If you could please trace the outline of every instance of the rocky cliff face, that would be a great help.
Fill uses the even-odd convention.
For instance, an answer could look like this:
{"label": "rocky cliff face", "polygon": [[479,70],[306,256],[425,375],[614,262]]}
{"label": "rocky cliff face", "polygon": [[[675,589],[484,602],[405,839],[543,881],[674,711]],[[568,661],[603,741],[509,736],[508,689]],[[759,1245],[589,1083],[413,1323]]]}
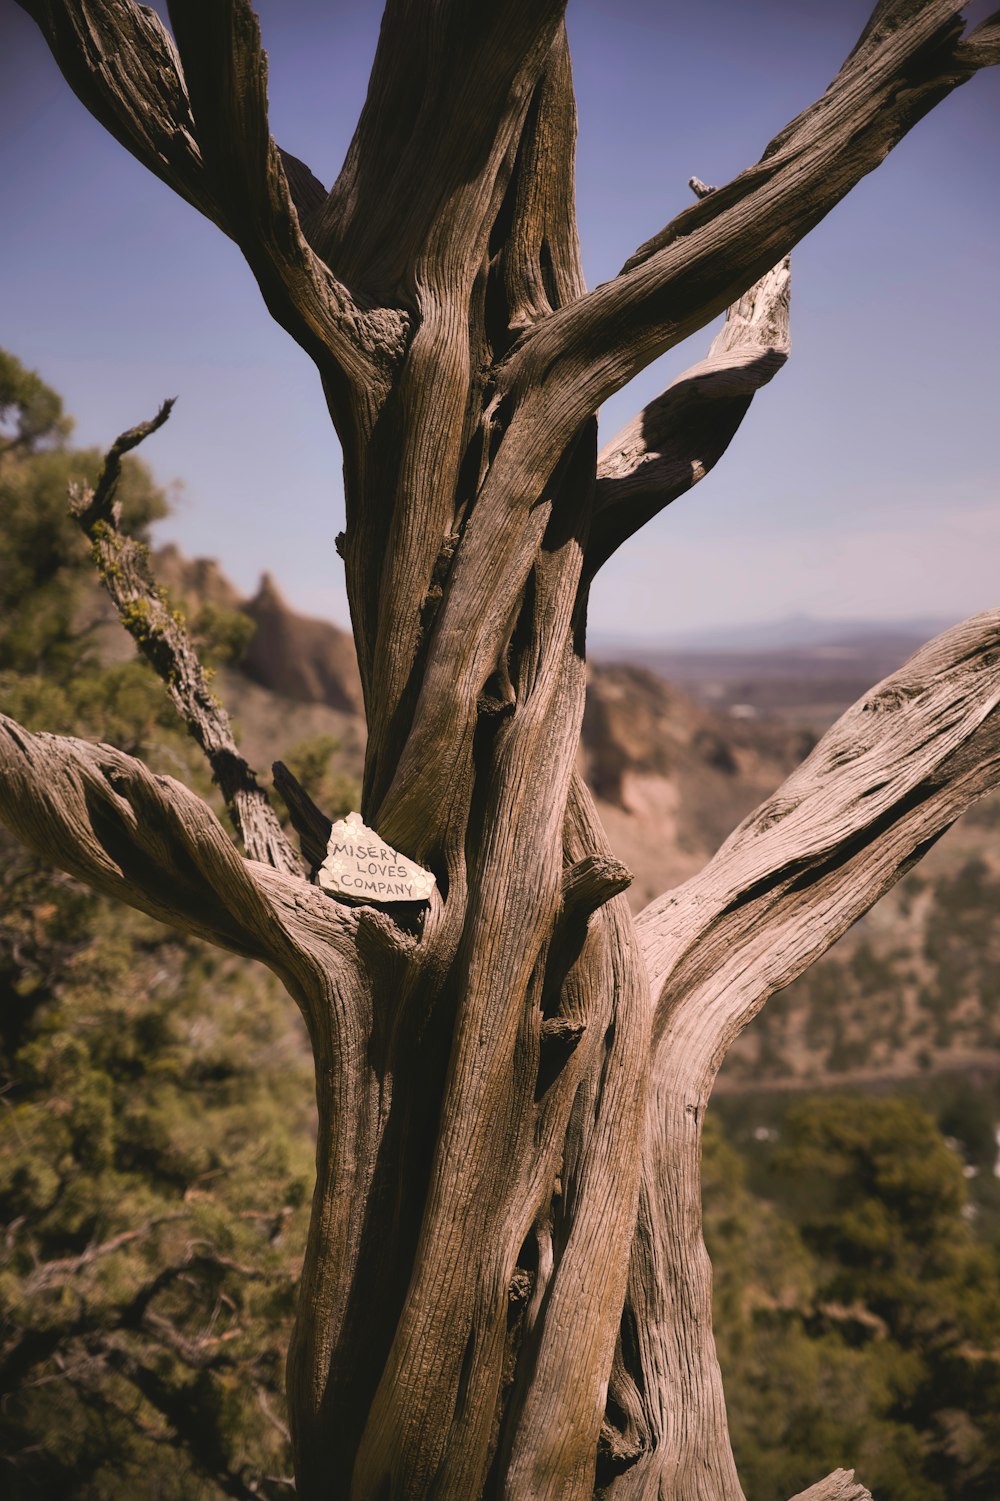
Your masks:
{"label": "rocky cliff face", "polygon": [[321,705],[357,716],[364,714],[361,687],[351,634],[328,621],[298,614],[288,605],[270,574],[262,576],[257,593],[250,600],[242,596],[213,559],[187,559],[173,543],[157,550],[153,560],[156,578],[191,619],[196,619],[203,606],[240,611],[252,620],[256,629],[238,665],[243,675],[263,688],[299,703]]}
{"label": "rocky cliff face", "polygon": [[362,691],[352,637],[345,631],[327,621],[300,615],[289,607],[269,574],[263,576],[257,594],[241,606],[257,627],[240,665],[247,676],[262,686],[302,703],[321,703],[345,712],[363,715]]}
{"label": "rocky cliff face", "polygon": [[695,872],[742,818],[773,791],[815,743],[810,733],[784,723],[743,720],[699,706],[691,697],[644,668],[627,665],[591,665],[583,732],[583,768],[601,807],[602,818],[615,850],[636,875],[630,895],[636,907]]}
{"label": "rocky cliff face", "polygon": [[205,605],[219,609],[239,609],[243,603],[242,597],[214,559],[188,559],[176,545],[171,543],[160,548],[154,553],[153,566],[157,581],[185,611],[188,615],[195,616]]}

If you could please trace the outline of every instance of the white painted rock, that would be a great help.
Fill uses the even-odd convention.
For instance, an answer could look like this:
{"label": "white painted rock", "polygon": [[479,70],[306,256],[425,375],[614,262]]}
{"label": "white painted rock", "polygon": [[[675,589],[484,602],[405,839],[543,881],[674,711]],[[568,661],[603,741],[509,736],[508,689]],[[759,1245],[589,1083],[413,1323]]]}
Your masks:
{"label": "white painted rock", "polygon": [[429,900],[436,881],[433,875],[388,845],[372,830],[364,824],[359,814],[353,812],[333,824],[325,859],[318,873],[319,884],[325,889],[359,901],[374,903]]}

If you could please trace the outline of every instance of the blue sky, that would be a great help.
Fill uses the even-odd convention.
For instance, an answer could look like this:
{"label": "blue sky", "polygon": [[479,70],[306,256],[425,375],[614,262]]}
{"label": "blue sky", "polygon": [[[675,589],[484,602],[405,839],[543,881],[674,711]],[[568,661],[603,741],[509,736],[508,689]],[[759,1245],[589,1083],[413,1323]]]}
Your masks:
{"label": "blue sky", "polygon": [[[1000,69],[978,77],[937,108],[794,253],[792,362],[760,397],[719,469],[636,538],[607,568],[594,593],[592,629],[648,637],[802,612],[834,618],[951,617],[1000,604],[997,430],[1000,313],[994,280],[1000,234]],[[268,318],[249,272],[228,240],[128,157],[70,95],[32,23],[11,0],[0,0],[0,170],[6,213],[0,253],[0,340],[65,395],[81,441],[105,444],[172,394],[180,398],[170,423],[143,451],[162,482],[180,479],[173,516],[161,529],[192,554],[216,556],[245,591],[268,569],[299,608],[347,623],[342,571],[332,543],[343,522],[339,451],[310,362]],[[569,21],[580,115],[578,205],[588,281],[608,280],[635,247],[687,204],[690,174],[721,183],[757,157],[769,138],[827,84],[866,20],[869,0],[703,0],[696,6],[637,0],[570,0]],[[329,184],[336,175],[363,99],[381,11],[375,1],[265,0],[258,6],[271,63],[272,132]],[[708,330],[645,372],[601,412],[603,440],[708,345]]]}

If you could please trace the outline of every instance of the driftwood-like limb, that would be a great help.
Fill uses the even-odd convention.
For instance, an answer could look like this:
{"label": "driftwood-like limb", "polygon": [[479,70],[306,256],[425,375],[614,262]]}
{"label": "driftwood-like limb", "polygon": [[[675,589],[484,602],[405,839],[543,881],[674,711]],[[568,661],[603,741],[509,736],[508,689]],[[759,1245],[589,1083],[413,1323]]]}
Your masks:
{"label": "driftwood-like limb", "polygon": [[886,0],[878,5],[861,40],[823,96],[774,138],[757,164],[680,215],[628,260],[618,276],[529,330],[501,373],[501,387],[520,408],[516,422],[526,445],[546,429],[568,439],[581,421],[653,359],[703,326],[783,258],[928,111],[982,67],[997,61],[992,29],[964,40],[956,0]]}
{"label": "driftwood-like limb", "polygon": [[652,1085],[647,1116],[642,1189],[629,1292],[629,1323],[635,1332],[637,1361],[630,1414],[642,1437],[643,1456],[609,1494],[616,1499],[644,1495],[654,1473],[666,1492],[719,1501],[741,1496],[726,1438],[724,1401],[711,1332],[711,1271],[702,1238],[699,1157],[702,1120],[716,1072],[733,1040],[773,993],[803,972],[917,860],[966,808],[1000,782],[1000,612],[975,616],[935,639],[843,716],[781,788],[737,829],[701,874],[648,906],[637,922],[654,994]]}
{"label": "driftwood-like limb", "polygon": [[175,44],[153,9],[127,0],[18,0],[40,28],[64,77],[89,112],[139,161],[228,234],[222,206],[208,181]]}
{"label": "driftwood-like limb", "polygon": [[30,733],[8,717],[0,715],[0,815],[15,834],[40,855],[91,886],[168,923],[240,953],[270,960],[284,946],[271,902],[207,805],[178,781],[155,775],[139,761],[111,747],[67,737]]}
{"label": "driftwood-like limb", "polygon": [[870,1491],[854,1478],[854,1471],[841,1469],[832,1473],[824,1479],[793,1497],[790,1501],[873,1501]]}
{"label": "driftwood-like limb", "polygon": [[[770,381],[786,362],[790,348],[789,321],[790,262],[787,256],[728,308],[725,323],[711,345],[707,357],[681,374],[604,448],[598,458],[595,518],[588,550],[588,567],[595,572],[619,545],[654,516],[705,477],[728,448],[758,390]],[[700,200],[715,191],[693,177],[690,184]]]}
{"label": "driftwood-like limb", "polygon": [[125,535],[120,528],[121,508],[115,497],[120,478],[122,457],[165,423],[174,403],[168,400],[153,419],[122,434],[109,451],[95,489],[75,486],[71,493],[70,511],[91,543],[97,569],[126,629],[167,687],[168,694],[191,735],[205,753],[235,825],[250,858],[295,875],[302,873],[300,864],[251,768],[236,747],[226,710],[209,690],[206,675],[181,617],[169,609],[163,591],[157,587],[151,571],[148,548]]}

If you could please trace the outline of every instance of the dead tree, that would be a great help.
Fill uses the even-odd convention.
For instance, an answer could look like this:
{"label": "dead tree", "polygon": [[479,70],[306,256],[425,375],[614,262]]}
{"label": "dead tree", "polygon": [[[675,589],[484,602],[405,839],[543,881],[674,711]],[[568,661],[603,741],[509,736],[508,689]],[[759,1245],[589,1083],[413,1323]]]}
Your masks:
{"label": "dead tree", "polygon": [[[151,622],[145,641],[210,754],[244,832],[245,859],[197,796],[113,749],[2,726],[0,812],[21,838],[87,883],[275,969],[302,1010],[315,1052],[319,1121],[316,1189],[288,1380],[298,1490],[303,1498],[565,1501],[589,1497],[738,1501],[711,1327],[710,1270],[700,1230],[699,1133],[714,1075],[730,1042],[770,995],[818,956],[997,778],[1000,758],[1000,614],[979,615],[931,643],[841,720],[781,790],[737,829],[703,873],[632,919],[622,892],[629,875],[613,857],[575,766],[584,696],[585,620],[589,582],[614,549],[716,463],[754,396],[787,357],[788,252],[940,99],[1000,55],[1000,15],[969,31],[952,0],[882,0],[830,88],[772,141],[757,164],[692,204],[594,291],[583,285],[573,202],[574,103],[561,0],[388,0],[365,108],[332,190],[270,139],[259,25],[247,0],[171,0],[172,33],[133,0],[24,0],[78,97],[128,150],[230,236],[247,258],[270,312],[316,361],[344,452],[347,526],[341,542],[369,726],[362,813],[382,837],[435,872],[437,892],[420,910],[346,905],[306,879],[166,622]],[[595,410],[638,370],[729,307],[713,349],[598,455]],[[110,487],[77,501],[102,557],[119,546]],[[327,821],[284,776],[306,850],[321,849]],[[841,1470],[805,1493],[815,1501],[868,1495]]]}

